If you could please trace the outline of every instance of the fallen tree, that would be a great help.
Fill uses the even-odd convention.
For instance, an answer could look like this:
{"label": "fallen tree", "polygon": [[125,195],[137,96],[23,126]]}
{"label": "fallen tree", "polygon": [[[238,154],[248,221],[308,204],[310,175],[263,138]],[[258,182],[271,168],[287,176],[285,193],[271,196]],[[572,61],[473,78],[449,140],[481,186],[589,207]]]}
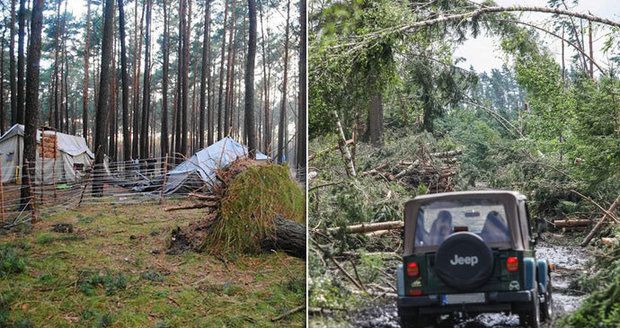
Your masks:
{"label": "fallen tree", "polygon": [[386,221],[388,222],[369,223],[365,223],[343,227],[338,227],[328,228],[327,231],[331,233],[337,233],[342,231],[349,234],[362,233],[366,233],[382,231],[390,230],[403,229],[404,225],[403,221]]}
{"label": "fallen tree", "polygon": [[300,258],[305,258],[305,199],[303,192],[297,183],[290,178],[288,168],[283,165],[268,164],[244,158],[234,162],[228,167],[216,173],[221,183],[208,195],[191,194],[191,198],[203,201],[191,205],[172,207],[167,210],[175,210],[206,207],[207,211],[203,218],[185,227],[174,229],[168,244],[168,253],[175,254],[188,250],[201,251],[223,256],[241,253],[255,253],[277,249]]}

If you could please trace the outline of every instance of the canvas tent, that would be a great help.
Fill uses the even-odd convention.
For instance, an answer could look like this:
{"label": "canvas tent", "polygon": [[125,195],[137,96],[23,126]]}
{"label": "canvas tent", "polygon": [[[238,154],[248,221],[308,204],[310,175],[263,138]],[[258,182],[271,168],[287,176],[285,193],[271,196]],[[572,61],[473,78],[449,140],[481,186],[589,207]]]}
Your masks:
{"label": "canvas tent", "polygon": [[[38,130],[37,135],[35,183],[42,183],[46,184],[68,182],[75,182],[81,178],[84,170],[89,168],[92,164],[94,155],[88,147],[84,138],[49,130],[44,131]],[[6,183],[16,181],[20,174],[23,161],[24,126],[17,123],[0,137],[0,153],[2,182]]]}
{"label": "canvas tent", "polygon": [[[215,173],[217,169],[223,168],[227,166],[239,157],[247,156],[248,152],[248,148],[229,137],[225,137],[212,145],[197,152],[190,158],[180,164],[174,169],[167,173],[166,182],[163,188],[165,194],[187,192],[195,190],[205,185],[212,186],[216,183]],[[267,156],[257,151],[256,160],[268,160]]]}

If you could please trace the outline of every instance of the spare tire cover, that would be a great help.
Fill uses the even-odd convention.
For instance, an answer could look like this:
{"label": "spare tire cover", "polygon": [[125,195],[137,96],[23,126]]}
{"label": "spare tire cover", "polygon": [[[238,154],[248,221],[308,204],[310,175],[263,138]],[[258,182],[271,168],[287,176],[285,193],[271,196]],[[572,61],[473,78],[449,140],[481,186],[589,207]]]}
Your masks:
{"label": "spare tire cover", "polygon": [[480,236],[470,232],[460,232],[451,235],[442,243],[436,253],[434,270],[437,276],[447,285],[461,291],[472,290],[483,285],[490,277],[493,271],[493,253]]}

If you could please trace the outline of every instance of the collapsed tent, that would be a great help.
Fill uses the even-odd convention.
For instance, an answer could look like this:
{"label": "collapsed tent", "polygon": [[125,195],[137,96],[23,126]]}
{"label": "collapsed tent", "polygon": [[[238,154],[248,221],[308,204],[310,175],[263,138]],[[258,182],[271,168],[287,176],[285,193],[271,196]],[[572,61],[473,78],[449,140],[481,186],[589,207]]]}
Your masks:
{"label": "collapsed tent", "polygon": [[[79,181],[86,170],[90,168],[94,159],[94,155],[88,147],[84,138],[49,130],[37,130],[36,164],[34,182],[46,184]],[[23,160],[24,126],[20,124],[15,124],[0,137],[0,153],[2,181],[4,183],[19,181]]]}
{"label": "collapsed tent", "polygon": [[[216,170],[223,168],[227,166],[238,158],[243,157],[248,155],[248,148],[228,136],[211,145],[197,152],[190,158],[180,164],[174,169],[168,172],[166,178],[166,182],[163,188],[164,194],[179,193],[185,193],[193,191],[207,185],[208,189],[216,184]],[[267,156],[257,151],[256,160],[268,160]]]}

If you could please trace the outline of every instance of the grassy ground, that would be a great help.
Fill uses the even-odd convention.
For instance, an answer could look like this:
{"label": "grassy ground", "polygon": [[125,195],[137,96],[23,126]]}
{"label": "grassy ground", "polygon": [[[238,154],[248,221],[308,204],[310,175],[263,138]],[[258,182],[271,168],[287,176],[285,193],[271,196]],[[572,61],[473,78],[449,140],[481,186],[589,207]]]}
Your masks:
{"label": "grassy ground", "polygon": [[[104,327],[236,327],[303,326],[306,317],[301,311],[272,324],[272,318],[304,303],[305,287],[305,265],[303,261],[283,254],[266,254],[249,257],[240,256],[231,261],[192,252],[176,255],[165,255],[165,246],[170,230],[178,225],[182,226],[201,216],[201,210],[163,212],[158,205],[131,205],[121,206],[105,205],[60,213],[44,218],[30,233],[0,235],[0,261],[10,257],[25,261],[25,269],[21,272],[0,269],[0,326],[65,327],[73,326]],[[72,223],[75,228],[74,233],[58,233],[50,231],[53,223]]]}

